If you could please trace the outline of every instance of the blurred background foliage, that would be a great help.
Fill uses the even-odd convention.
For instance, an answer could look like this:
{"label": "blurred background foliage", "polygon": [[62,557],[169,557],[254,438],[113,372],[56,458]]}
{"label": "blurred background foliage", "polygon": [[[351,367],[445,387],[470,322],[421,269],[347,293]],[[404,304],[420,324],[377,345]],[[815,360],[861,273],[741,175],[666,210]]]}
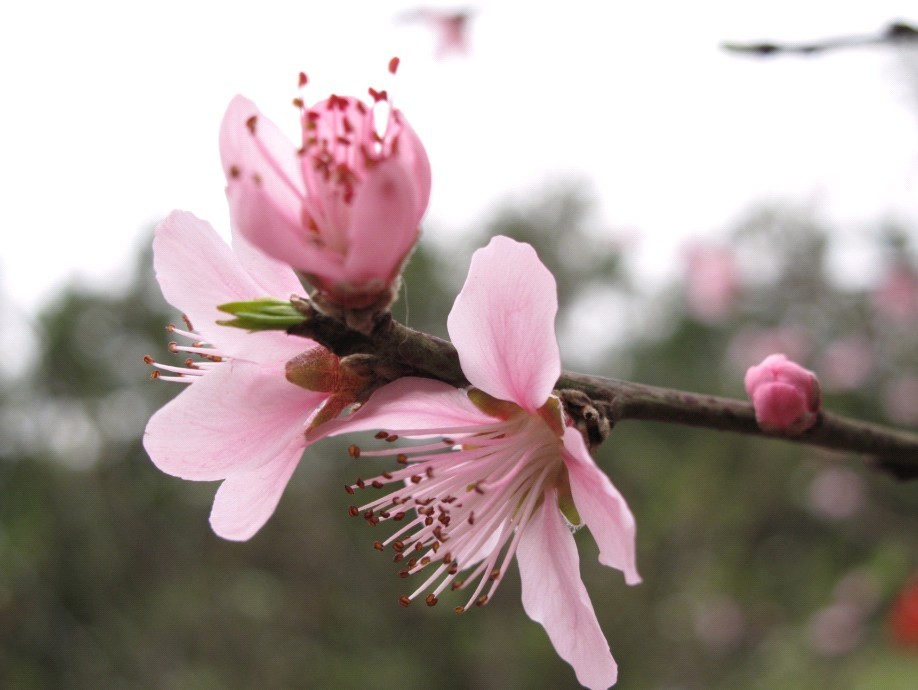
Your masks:
{"label": "blurred background foliage", "polygon": [[[36,324],[38,352],[27,374],[0,383],[0,688],[554,688],[577,687],[572,670],[555,655],[541,627],[528,620],[520,606],[518,578],[508,577],[489,606],[457,617],[449,600],[437,608],[397,606],[405,588],[392,562],[372,549],[374,529],[348,517],[344,484],[373,470],[368,461],[351,460],[341,443],[324,442],[308,451],[271,521],[249,543],[226,543],[212,534],[206,521],[216,485],[184,482],[157,472],[140,446],[145,420],[180,386],[147,380],[142,355],[164,356],[168,336],[162,327],[180,317],[162,301],[145,254],[127,291],[112,293],[72,288],[47,307]],[[615,430],[597,457],[637,515],[641,586],[626,588],[619,573],[600,566],[589,531],[578,532],[583,576],[621,671],[620,688],[913,688],[918,674],[918,654],[891,640],[887,624],[889,605],[918,564],[918,483],[902,483],[870,470],[860,458],[701,430],[627,421]],[[662,290],[646,290],[628,271],[628,242],[612,243],[596,221],[586,185],[574,182],[547,187],[537,198],[506,202],[481,229],[449,244],[429,228],[408,268],[397,315],[414,327],[445,336],[445,319],[474,249],[498,232],[532,243],[558,280],[562,310],[557,321],[566,365],[620,378],[742,398],[745,367],[781,350],[821,375],[828,408],[887,424],[918,427],[918,274],[907,228],[862,228],[877,250],[876,272],[850,286],[828,269],[833,232],[807,209],[771,207],[751,211],[722,244],[687,247],[685,275]]]}

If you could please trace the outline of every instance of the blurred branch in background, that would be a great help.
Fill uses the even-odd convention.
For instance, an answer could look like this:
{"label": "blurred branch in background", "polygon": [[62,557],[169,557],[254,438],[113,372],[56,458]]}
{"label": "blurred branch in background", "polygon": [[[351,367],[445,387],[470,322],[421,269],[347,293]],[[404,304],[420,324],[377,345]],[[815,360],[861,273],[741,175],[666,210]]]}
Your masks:
{"label": "blurred branch in background", "polygon": [[908,24],[900,22],[891,22],[881,33],[834,37],[819,41],[799,43],[783,42],[766,42],[744,43],[725,42],[720,46],[726,51],[757,56],[771,56],[782,54],[810,55],[847,48],[868,46],[891,45],[918,45],[918,29]]}

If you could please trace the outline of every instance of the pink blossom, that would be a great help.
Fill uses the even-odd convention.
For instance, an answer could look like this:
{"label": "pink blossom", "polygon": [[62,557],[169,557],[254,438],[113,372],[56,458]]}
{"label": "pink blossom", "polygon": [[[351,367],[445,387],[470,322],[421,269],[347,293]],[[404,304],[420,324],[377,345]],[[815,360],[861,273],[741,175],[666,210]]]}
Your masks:
{"label": "pink blossom", "polygon": [[745,377],[745,388],[753,403],[758,424],[763,430],[788,434],[798,434],[816,424],[821,407],[821,395],[818,380],[812,372],[789,360],[782,354],[771,354],[758,365],[749,368]]}
{"label": "pink blossom", "polygon": [[467,55],[469,51],[469,27],[472,14],[469,10],[448,10],[431,7],[420,7],[401,16],[405,20],[422,22],[435,32],[437,40],[435,56],[438,60],[453,54],[458,55]]}
{"label": "pink blossom", "polygon": [[[252,243],[271,256],[298,269],[335,305],[358,308],[389,297],[390,288],[419,235],[419,224],[428,204],[432,176],[424,147],[400,111],[389,106],[385,92],[371,90],[375,102],[371,106],[356,98],[333,96],[308,108],[299,98],[294,101],[301,110],[301,144],[295,147],[250,100],[238,95],[229,105],[220,130],[220,146],[233,225]],[[376,126],[382,114],[385,124]]]}
{"label": "pink blossom", "polygon": [[901,263],[891,266],[872,294],[872,301],[879,314],[889,321],[906,324],[915,321],[918,316],[918,274],[909,264]]}
{"label": "pink blossom", "polygon": [[308,348],[321,349],[310,341],[275,331],[251,333],[215,324],[228,316],[216,310],[217,305],[267,296],[288,296],[303,289],[292,269],[264,256],[237,236],[231,249],[207,223],[186,212],[175,211],[157,226],[153,245],[156,274],[166,300],[185,314],[188,331],[170,327],[171,332],[194,341],[189,345],[170,344],[170,351],[192,355],[181,368],[154,362],[156,378],[191,384],[151,417],[142,442],[155,465],[166,473],[189,480],[224,480],[217,492],[210,518],[215,533],[227,539],[247,540],[270,518],[306,445],[304,434],[306,422],[329,396],[296,386],[285,379],[285,363]]}
{"label": "pink blossom", "polygon": [[425,593],[427,605],[435,605],[446,588],[473,590],[457,612],[488,602],[515,556],[520,567],[523,607],[531,618],[544,626],[558,654],[573,666],[579,681],[589,688],[606,688],[616,681],[617,669],[579,573],[579,558],[572,532],[587,524],[599,546],[599,562],[623,571],[629,585],[641,582],[635,566],[635,522],[626,502],[592,458],[580,432],[571,426],[553,389],[560,373],[560,356],[553,326],[557,308],[556,283],[530,246],[499,236],[473,257],[468,278],[448,318],[449,333],[458,352],[463,372],[474,387],[466,391],[432,380],[405,377],[377,391],[355,417],[330,423],[331,433],[382,428],[376,438],[396,441],[396,437],[422,440],[421,445],[362,451],[363,456],[396,456],[402,468],[347,487],[349,494],[366,487],[387,488],[392,492],[349,510],[372,524],[390,520],[399,524],[397,531],[375,546],[379,551],[391,546],[402,565],[401,577],[432,571],[412,593],[401,598],[403,606]]}
{"label": "pink blossom", "polygon": [[696,318],[707,323],[716,323],[726,318],[732,310],[739,292],[739,285],[735,258],[729,249],[700,244],[695,244],[687,251],[686,276],[686,301],[689,312]]}

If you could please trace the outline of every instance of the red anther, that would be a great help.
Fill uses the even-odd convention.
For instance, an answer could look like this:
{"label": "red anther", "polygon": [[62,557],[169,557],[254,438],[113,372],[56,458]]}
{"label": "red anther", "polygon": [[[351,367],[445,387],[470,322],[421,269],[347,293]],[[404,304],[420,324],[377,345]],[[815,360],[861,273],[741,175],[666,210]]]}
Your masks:
{"label": "red anther", "polygon": [[481,595],[476,602],[476,607],[480,607],[484,605],[488,602],[488,595]]}
{"label": "red anther", "polygon": [[431,558],[427,556],[424,556],[420,561],[420,563],[422,567],[427,565],[431,562]]}
{"label": "red anther", "polygon": [[418,558],[410,558],[407,564],[409,570],[410,570],[414,569],[418,562]]}
{"label": "red anther", "polygon": [[[353,444],[348,447],[348,453],[350,457],[356,459],[360,457],[360,449],[357,445]],[[359,485],[359,480],[358,483]]]}
{"label": "red anther", "polygon": [[234,179],[239,177],[241,173],[240,168],[236,165],[231,165],[229,168],[230,177]]}
{"label": "red anther", "polygon": [[405,516],[405,512],[399,512],[394,515],[392,519],[395,521],[399,521],[403,520]]}
{"label": "red anther", "polygon": [[343,128],[346,134],[352,134],[354,131],[354,127],[349,119],[345,117],[342,121]]}
{"label": "red anther", "polygon": [[461,614],[465,612],[467,610],[462,606],[456,606],[454,610],[456,614]]}
{"label": "red anther", "polygon": [[299,109],[303,109],[305,106],[305,104],[302,98],[296,97],[292,100],[292,104]]}
{"label": "red anther", "polygon": [[422,481],[423,477],[420,475],[413,475],[409,478],[412,483],[416,484]]}
{"label": "red anther", "polygon": [[490,574],[489,579],[492,581],[498,580],[501,574],[501,573],[499,569],[495,568]]}
{"label": "red anther", "polygon": [[459,589],[463,587],[465,583],[464,583],[463,579],[459,581],[454,581],[451,585],[451,590],[454,591]]}
{"label": "red anther", "polygon": [[441,544],[437,541],[436,541],[431,545],[431,549],[432,549],[434,553],[437,553]]}
{"label": "red anther", "polygon": [[356,107],[358,111],[361,115],[365,115],[367,112],[367,108],[365,104],[361,101],[357,101],[356,103]]}
{"label": "red anther", "polygon": [[399,439],[398,435],[389,435],[385,440],[390,443],[394,442],[395,441]]}
{"label": "red anther", "polygon": [[398,57],[394,57],[389,60],[388,69],[391,74],[395,75],[397,71],[398,67],[400,63],[400,59]]}
{"label": "red anther", "polygon": [[455,445],[455,441],[449,438],[445,438],[441,440],[444,444],[450,446]]}
{"label": "red anther", "polygon": [[370,485],[375,489],[380,489],[384,486],[382,482],[378,480],[373,480],[372,484]]}
{"label": "red anther", "polygon": [[255,135],[256,131],[257,117],[258,116],[254,115],[250,117],[245,121],[246,128],[247,127],[252,135]]}
{"label": "red anther", "polygon": [[434,521],[432,517],[427,517],[424,522],[425,526],[429,526],[433,524]]}
{"label": "red anther", "polygon": [[393,558],[393,563],[397,563],[403,560],[404,558],[404,554],[398,553]]}
{"label": "red anther", "polygon": [[403,552],[405,547],[404,541],[399,540],[395,540],[392,545],[393,550],[399,553]]}
{"label": "red anther", "polygon": [[374,436],[375,439],[379,440],[387,438],[388,434],[388,432],[384,431],[378,431]]}
{"label": "red anther", "polygon": [[403,579],[404,579],[408,578],[411,574],[409,570],[407,569],[403,569],[398,572],[398,576]]}
{"label": "red anther", "polygon": [[182,314],[182,319],[187,328],[188,331],[193,331],[194,329],[192,324],[189,318],[186,314]]}
{"label": "red anther", "polygon": [[380,551],[384,551],[384,547],[382,543],[378,541],[375,541],[373,545],[374,549]]}
{"label": "red anther", "polygon": [[361,478],[357,478],[357,479],[355,483],[358,488],[362,489],[365,487],[365,483]]}
{"label": "red anther", "polygon": [[416,542],[414,545],[414,551],[417,552],[422,550],[423,546],[420,542]]}
{"label": "red anther", "polygon": [[373,516],[371,517],[366,519],[367,524],[372,527],[374,527],[379,523],[379,519],[377,517]]}
{"label": "red anther", "polygon": [[390,513],[384,510],[379,512],[379,517],[380,517],[384,519],[389,519],[390,517]]}
{"label": "red anther", "polygon": [[262,177],[257,173],[252,174],[252,179],[256,186],[261,186],[263,182]]}
{"label": "red anther", "polygon": [[161,374],[158,370],[155,370],[150,373],[150,378],[154,380],[159,378]]}
{"label": "red anther", "polygon": [[298,87],[301,88],[305,87],[308,83],[308,77],[306,73],[301,71],[298,76]]}
{"label": "red anther", "polygon": [[363,513],[363,517],[368,520],[374,517],[375,513],[372,509],[368,509]]}
{"label": "red anther", "polygon": [[438,598],[432,594],[430,594],[426,597],[425,601],[428,606],[431,607],[435,606],[438,602]]}
{"label": "red anther", "polygon": [[449,569],[448,572],[449,575],[454,575],[458,573],[459,568],[458,563],[453,563]]}
{"label": "red anther", "polygon": [[403,607],[407,608],[410,604],[410,600],[408,596],[403,595],[399,599],[399,604]]}
{"label": "red anther", "polygon": [[350,505],[348,509],[348,513],[351,517],[355,517],[359,515],[360,511],[358,507],[354,505]]}
{"label": "red anther", "polygon": [[397,455],[396,460],[399,464],[403,464],[404,465],[408,463],[408,456],[404,454],[401,454]]}
{"label": "red anther", "polygon": [[386,90],[378,91],[371,87],[368,90],[369,95],[373,98],[375,103],[387,100],[388,96]]}
{"label": "red anther", "polygon": [[355,494],[354,488],[349,485],[345,485],[344,488],[346,492],[347,493],[351,495]]}
{"label": "red anther", "polygon": [[432,467],[428,466],[425,471],[426,476],[430,479],[432,479],[434,475],[434,472]]}
{"label": "red anther", "polygon": [[382,472],[381,475],[384,479],[390,480],[394,477],[393,476],[392,474],[388,472]]}
{"label": "red anther", "polygon": [[471,512],[468,518],[468,523],[473,526],[475,521],[474,512]]}
{"label": "red anther", "polygon": [[168,343],[167,347],[168,351],[172,354],[177,354],[178,352],[178,344],[176,341],[172,341]]}
{"label": "red anther", "polygon": [[143,358],[144,363],[148,364],[152,364],[156,361],[149,355],[145,355]]}
{"label": "red anther", "polygon": [[449,565],[452,561],[452,556],[451,552],[446,552],[444,555],[443,560],[444,564]]}

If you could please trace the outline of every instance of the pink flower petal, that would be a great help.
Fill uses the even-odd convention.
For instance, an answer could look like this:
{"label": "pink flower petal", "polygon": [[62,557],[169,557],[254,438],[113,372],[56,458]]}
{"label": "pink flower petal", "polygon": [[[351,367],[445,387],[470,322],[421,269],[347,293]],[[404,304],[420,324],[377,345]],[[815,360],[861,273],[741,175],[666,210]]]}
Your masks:
{"label": "pink flower petal", "polygon": [[308,231],[300,224],[300,219],[291,215],[292,211],[300,209],[300,205],[284,207],[275,204],[264,187],[249,179],[244,179],[227,187],[227,195],[233,228],[259,249],[279,261],[321,274],[341,272],[341,258],[338,254],[324,250],[318,246],[309,243]]}
{"label": "pink flower petal", "polygon": [[554,278],[539,260],[531,246],[498,235],[488,246],[475,252],[466,282],[455,302],[448,319],[450,337],[458,351],[463,372],[473,385],[497,398],[514,402],[532,414],[545,403],[560,374],[560,356],[553,323],[557,310],[557,290]]}
{"label": "pink flower petal", "polygon": [[527,615],[544,627],[557,653],[574,668],[578,680],[583,686],[593,689],[611,687],[617,680],[617,667],[599,625],[592,604],[579,574],[579,558],[574,539],[557,508],[557,495],[554,489],[546,492],[544,502],[525,527],[516,555],[519,566],[522,585],[522,602]]}
{"label": "pink flower petal", "polygon": [[[223,303],[276,295],[265,294],[264,289],[244,268],[231,249],[208,223],[187,212],[175,210],[157,226],[153,244],[156,275],[164,296],[169,303],[187,315],[195,329],[206,341],[218,346],[223,354],[241,356],[245,353],[258,361],[288,359],[310,346],[311,341],[276,332],[249,334],[242,330],[218,325],[216,321],[231,318],[215,307]],[[275,279],[278,283],[295,280],[295,274],[288,268],[284,268],[284,277]]]}
{"label": "pink flower petal", "polygon": [[263,526],[273,513],[287,484],[301,457],[304,449],[300,438],[294,437],[286,448],[278,452],[270,462],[253,470],[234,473],[223,482],[216,494],[210,518],[211,525],[215,533],[225,539],[240,541],[248,540]]}
{"label": "pink flower petal", "polygon": [[352,209],[350,242],[345,263],[345,275],[348,281],[360,283],[376,278],[386,285],[393,277],[393,273],[399,269],[406,255],[418,238],[419,232],[417,210],[419,203],[414,182],[409,178],[408,171],[400,160],[388,159],[368,171],[367,175],[360,186]]}
{"label": "pink flower petal", "polygon": [[439,435],[436,430],[494,423],[494,419],[483,412],[471,402],[463,391],[442,382],[424,378],[404,377],[378,389],[362,407],[351,416],[325,423],[307,436],[312,441],[325,437],[360,431],[401,429],[406,430],[430,430],[429,436]]}
{"label": "pink flower petal", "polygon": [[268,367],[244,362],[229,362],[220,365],[187,387],[175,398],[154,414],[147,426],[143,440],[146,451],[157,467],[168,474],[190,480],[216,480],[266,465],[287,451],[291,442],[296,441],[302,449],[307,444],[303,435],[304,422],[327,396],[300,388],[286,381],[282,364]]}
{"label": "pink flower petal", "polygon": [[634,518],[624,499],[605,474],[595,463],[588,450],[579,431],[567,427],[564,437],[564,458],[568,471],[574,503],[581,517],[590,530],[599,547],[599,563],[621,570],[628,584],[633,585],[642,582],[636,568],[635,546],[636,527]]}
{"label": "pink flower petal", "polygon": [[280,207],[289,206],[297,207],[305,192],[300,170],[300,160],[296,153],[296,148],[274,123],[262,114],[254,102],[238,94],[229,104],[220,127],[219,140],[221,160],[228,185],[232,186],[237,180],[250,180],[257,175],[275,203]]}

